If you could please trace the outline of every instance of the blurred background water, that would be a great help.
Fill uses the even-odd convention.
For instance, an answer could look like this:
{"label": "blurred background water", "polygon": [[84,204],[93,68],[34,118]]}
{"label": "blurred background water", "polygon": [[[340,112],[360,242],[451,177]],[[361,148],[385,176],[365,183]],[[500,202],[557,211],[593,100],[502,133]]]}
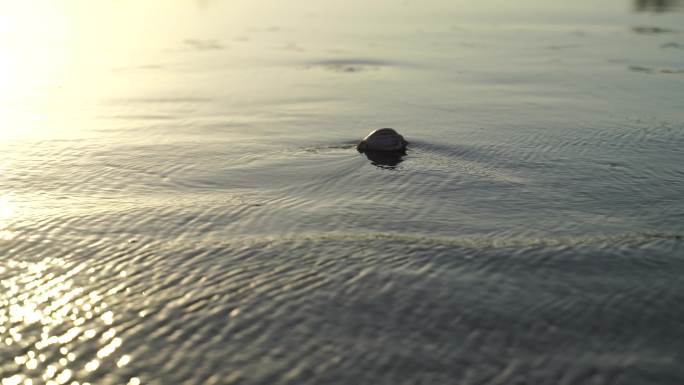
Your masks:
{"label": "blurred background water", "polygon": [[[260,2],[248,1],[7,1],[0,3],[0,374],[1,385],[37,384],[684,384],[684,199],[684,15],[681,2],[669,0],[545,2],[379,0]],[[410,141],[408,153],[394,166],[357,153],[353,145],[373,128],[394,127]]]}

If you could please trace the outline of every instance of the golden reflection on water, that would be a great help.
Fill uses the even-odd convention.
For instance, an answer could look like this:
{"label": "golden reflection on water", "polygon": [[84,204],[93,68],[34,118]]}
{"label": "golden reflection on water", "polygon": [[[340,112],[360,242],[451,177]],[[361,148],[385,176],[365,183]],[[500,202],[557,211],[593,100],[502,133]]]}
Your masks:
{"label": "golden reflection on water", "polygon": [[[154,1],[127,3],[108,1],[93,3],[74,1],[57,2],[45,0],[3,2],[0,14],[0,143],[15,139],[52,137],[52,133],[69,134],[92,126],[92,122],[84,118],[88,115],[88,105],[102,99],[114,97],[118,89],[126,95],[137,92],[144,92],[154,83],[149,77],[144,80],[128,78],[114,69],[141,66],[160,61],[166,47],[181,41],[182,37],[170,33],[172,24],[183,23],[182,7],[168,7],[168,2]],[[165,17],[153,17],[161,9],[171,9],[172,15],[165,11]],[[103,111],[94,111],[92,115],[98,115]],[[125,26],[119,21],[126,20]]]}
{"label": "golden reflection on water", "polygon": [[[108,307],[103,295],[95,291],[88,291],[75,282],[80,273],[84,272],[85,264],[70,266],[63,260],[47,257],[40,262],[8,261],[0,285],[3,291],[0,301],[0,339],[3,355],[14,354],[15,372],[1,379],[1,384],[89,384],[88,379],[108,360],[120,368],[129,364],[133,358],[127,354],[119,354],[124,342],[114,326],[117,316]],[[140,379],[134,376],[129,383],[140,383]],[[91,354],[93,345],[99,348]]]}

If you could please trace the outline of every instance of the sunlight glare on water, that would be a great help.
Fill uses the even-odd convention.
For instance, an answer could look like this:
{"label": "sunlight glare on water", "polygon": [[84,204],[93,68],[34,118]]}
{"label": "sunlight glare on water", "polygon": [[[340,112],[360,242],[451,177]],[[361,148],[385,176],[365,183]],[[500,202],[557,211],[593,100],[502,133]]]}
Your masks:
{"label": "sunlight glare on water", "polygon": [[[38,263],[7,261],[7,272],[11,278],[2,279],[2,287],[7,294],[0,304],[0,323],[5,346],[4,353],[14,352],[14,362],[18,371],[30,375],[16,374],[3,379],[3,383],[37,376],[47,383],[65,384],[75,375],[86,379],[93,376],[103,361],[118,361],[120,367],[131,361],[130,356],[120,353],[123,342],[113,325],[116,316],[108,307],[101,294],[96,291],[88,291],[74,283],[74,278],[84,269],[83,265],[69,266],[61,259],[47,257]],[[18,344],[27,348],[19,348]]]}

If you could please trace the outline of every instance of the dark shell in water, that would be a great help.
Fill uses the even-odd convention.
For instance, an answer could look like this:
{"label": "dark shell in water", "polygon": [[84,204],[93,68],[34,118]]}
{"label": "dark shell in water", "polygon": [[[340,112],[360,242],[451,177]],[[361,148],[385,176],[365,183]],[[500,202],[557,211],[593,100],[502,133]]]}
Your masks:
{"label": "dark shell in water", "polygon": [[357,145],[357,149],[359,152],[374,151],[383,151],[404,152],[408,143],[403,136],[398,133],[393,129],[389,128],[381,128],[370,133]]}

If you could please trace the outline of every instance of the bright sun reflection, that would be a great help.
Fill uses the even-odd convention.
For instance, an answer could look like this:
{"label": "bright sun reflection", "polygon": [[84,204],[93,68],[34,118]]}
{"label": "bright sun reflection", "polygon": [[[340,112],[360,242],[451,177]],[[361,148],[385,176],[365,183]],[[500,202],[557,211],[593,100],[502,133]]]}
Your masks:
{"label": "bright sun reflection", "polygon": [[[2,292],[0,296],[0,344],[4,345],[2,354],[14,354],[13,361],[16,365],[16,373],[4,373],[0,384],[31,384],[35,382],[50,384],[88,384],[81,381],[98,370],[104,361],[110,360],[121,368],[131,361],[130,355],[117,353],[125,343],[114,326],[116,315],[109,309],[104,296],[95,291],[89,292],[75,283],[78,276],[86,267],[82,264],[71,266],[59,258],[45,258],[42,262],[8,261],[0,285]],[[91,346],[97,348],[89,353],[83,346]]]}
{"label": "bright sun reflection", "polygon": [[124,89],[126,93],[149,88],[153,78],[147,78],[142,86],[138,78],[126,79],[116,69],[146,65],[160,60],[166,46],[173,46],[181,39],[169,33],[181,28],[179,24],[185,19],[180,8],[177,13],[163,18],[151,17],[169,2],[157,0],[141,2],[97,2],[36,0],[2,2],[0,13],[0,142],[17,139],[69,134],[92,126],[88,108],[102,99],[114,98],[116,90]]}
{"label": "bright sun reflection", "polygon": [[69,49],[64,48],[70,36],[74,32],[66,12],[60,10],[55,2],[20,2],[3,2],[0,17],[0,140],[8,140],[19,136],[30,135],[47,111],[45,89],[53,86],[62,80],[72,57]]}
{"label": "bright sun reflection", "polygon": [[38,5],[27,2],[10,2],[4,3],[0,15],[0,86],[0,100],[20,96],[25,96],[33,84],[44,82],[58,73],[64,66],[69,59],[68,53],[61,48],[73,31],[70,25],[68,14],[53,2],[42,2]]}

